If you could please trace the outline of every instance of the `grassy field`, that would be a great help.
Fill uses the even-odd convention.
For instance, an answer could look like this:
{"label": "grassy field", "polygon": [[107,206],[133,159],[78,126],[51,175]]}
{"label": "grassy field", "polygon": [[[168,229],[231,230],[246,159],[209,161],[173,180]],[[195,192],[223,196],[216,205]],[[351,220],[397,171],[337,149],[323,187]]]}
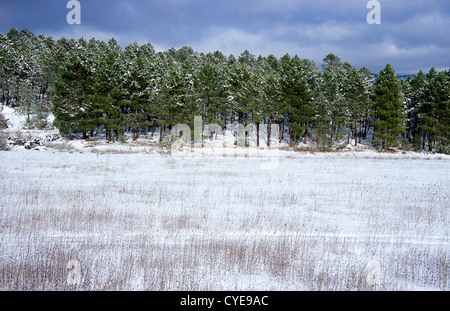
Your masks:
{"label": "grassy field", "polygon": [[261,159],[231,158],[175,159],[169,155],[145,154],[80,153],[54,150],[40,151],[17,150],[0,154],[0,290],[424,290],[450,290],[449,260],[450,162],[448,157],[388,155],[282,153],[275,169],[267,171],[260,168]]}

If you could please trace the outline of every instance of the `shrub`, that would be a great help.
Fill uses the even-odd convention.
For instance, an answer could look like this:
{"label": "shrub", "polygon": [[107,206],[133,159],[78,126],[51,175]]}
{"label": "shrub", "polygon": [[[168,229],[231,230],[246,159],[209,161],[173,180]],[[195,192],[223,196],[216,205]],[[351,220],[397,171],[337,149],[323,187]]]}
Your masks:
{"label": "shrub", "polygon": [[7,137],[5,133],[1,132],[0,133],[0,151],[8,151],[10,150],[7,142]]}
{"label": "shrub", "polygon": [[49,130],[53,129],[53,125],[52,127],[45,119],[36,119],[28,123],[24,126],[24,129],[31,130],[35,129],[38,130]]}
{"label": "shrub", "polygon": [[1,106],[0,111],[0,130],[8,128],[7,127],[7,120],[1,112],[3,109]]}

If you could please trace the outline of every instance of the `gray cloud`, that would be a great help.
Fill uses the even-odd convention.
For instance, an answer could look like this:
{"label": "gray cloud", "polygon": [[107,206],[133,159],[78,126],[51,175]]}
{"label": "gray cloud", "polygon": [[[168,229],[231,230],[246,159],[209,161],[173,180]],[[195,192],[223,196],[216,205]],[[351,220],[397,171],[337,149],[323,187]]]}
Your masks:
{"label": "gray cloud", "polygon": [[68,11],[65,7],[66,0],[36,0],[30,1],[3,1],[0,5],[0,32],[5,33],[12,27],[29,29],[34,32],[55,36],[96,38],[104,41],[114,36],[123,46],[136,41],[140,43],[151,42],[157,49],[178,48],[188,45],[201,52],[220,50],[226,54],[238,55],[247,48],[254,54],[281,56],[286,53],[314,60],[319,65],[327,53],[334,53],[358,67],[366,66],[377,72],[390,62],[398,73],[414,73],[420,69],[427,70],[432,66],[439,68],[449,68],[450,38],[446,33],[450,26],[450,7],[446,0],[381,0],[382,25],[367,25],[366,16],[369,11],[366,7],[368,0],[349,0],[345,1],[325,0],[310,1],[296,0],[232,0],[222,1],[200,0],[124,0],[116,1],[98,0],[94,1],[82,0],[82,25],[67,25],[65,18]]}

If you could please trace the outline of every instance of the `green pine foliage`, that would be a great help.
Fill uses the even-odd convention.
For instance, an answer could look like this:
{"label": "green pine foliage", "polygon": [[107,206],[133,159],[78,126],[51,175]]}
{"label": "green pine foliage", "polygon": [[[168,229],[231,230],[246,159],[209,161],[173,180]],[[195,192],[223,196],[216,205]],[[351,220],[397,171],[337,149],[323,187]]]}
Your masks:
{"label": "green pine foliage", "polygon": [[[273,55],[257,57],[246,50],[237,57],[217,51],[208,54],[198,53],[188,46],[178,49],[156,52],[151,44],[133,43],[123,48],[113,38],[107,42],[91,39],[55,39],[12,28],[6,35],[0,34],[0,83],[2,103],[18,108],[32,120],[44,115],[43,111],[50,107],[55,117],[54,125],[64,134],[82,134],[84,138],[101,132],[108,141],[122,141],[125,134],[131,134],[135,141],[143,133],[154,133],[159,130],[161,143],[174,124],[185,124],[194,128],[194,117],[200,116],[204,124],[216,124],[223,128],[233,125],[255,125],[258,145],[271,142],[270,124],[280,125],[279,142],[287,141],[293,146],[303,143],[315,143],[318,148],[338,147],[344,143],[368,143],[371,136],[373,144],[382,148],[400,146],[417,150],[449,153],[449,114],[450,84],[449,71],[437,71],[434,67],[426,74],[422,72],[403,80],[398,78],[392,66],[388,64],[375,79],[367,67],[358,69],[331,53],[323,59],[322,70],[312,61],[287,54],[279,59]],[[267,138],[261,135],[267,126]]]}
{"label": "green pine foliage", "polygon": [[55,82],[55,89],[51,95],[53,105],[52,111],[56,118],[54,123],[63,134],[70,134],[76,132],[82,132],[83,138],[87,138],[87,133],[93,132],[97,124],[97,120],[100,116],[100,113],[93,103],[90,98],[94,94],[93,85],[93,65],[92,60],[88,58],[86,51],[86,41],[82,40],[76,46],[76,50],[67,55],[66,63]]}
{"label": "green pine foliage", "polygon": [[7,121],[3,114],[1,113],[3,109],[3,106],[0,106],[0,130],[2,130],[8,127],[7,125]]}
{"label": "green pine foliage", "polygon": [[383,149],[390,147],[397,147],[399,144],[399,137],[404,131],[403,125],[404,123],[404,115],[403,104],[401,100],[401,90],[400,83],[391,64],[387,64],[385,68],[381,70],[376,80],[375,93],[375,105],[374,103],[375,120],[373,123],[374,130],[373,137],[373,143],[376,145],[381,145]]}
{"label": "green pine foliage", "polygon": [[345,63],[344,66],[345,70],[344,95],[345,102],[348,110],[348,117],[347,121],[350,126],[349,139],[350,137],[354,140],[355,145],[362,141],[364,134],[364,125],[367,121],[370,104],[371,88],[370,88],[372,77],[368,68],[362,68],[358,70],[349,63]]}
{"label": "green pine foliage", "polygon": [[308,131],[316,113],[313,103],[313,94],[308,82],[308,72],[304,61],[297,56],[291,58],[288,54],[282,57],[280,62],[282,75],[281,81],[282,95],[284,102],[286,111],[289,117],[288,125],[290,132],[290,137],[291,143],[299,142],[302,137],[305,144],[307,141]]}
{"label": "green pine foliage", "polygon": [[104,126],[107,141],[119,140],[124,130],[125,125],[124,114],[121,112],[125,110],[125,86],[122,80],[125,71],[123,64],[123,54],[119,46],[115,40],[110,40],[104,51],[99,55],[97,68],[93,75],[93,82],[92,86],[95,91],[89,98],[95,106],[96,113],[99,117],[97,121],[99,124]]}

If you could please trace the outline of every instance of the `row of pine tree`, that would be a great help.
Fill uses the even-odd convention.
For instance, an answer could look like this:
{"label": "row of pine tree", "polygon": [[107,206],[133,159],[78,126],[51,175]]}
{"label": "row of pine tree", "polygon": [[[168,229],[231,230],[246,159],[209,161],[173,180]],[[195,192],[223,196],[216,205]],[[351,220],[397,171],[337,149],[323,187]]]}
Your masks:
{"label": "row of pine tree", "polygon": [[116,140],[130,132],[135,140],[143,133],[159,131],[161,141],[166,131],[176,124],[186,124],[193,128],[194,116],[201,116],[204,124],[217,124],[223,128],[228,124],[255,124],[259,143],[259,125],[280,124],[279,140],[288,139],[291,145],[302,143],[312,143],[321,148],[329,148],[343,142],[361,143],[368,140],[381,148],[398,147],[449,153],[450,97],[450,74],[448,70],[438,71],[433,67],[427,74],[422,72],[404,79],[399,79],[390,63],[375,76],[367,67],[358,69],[333,54],[326,55],[320,68],[312,61],[287,54],[279,59],[273,55],[256,57],[246,50],[239,56],[226,56],[219,51],[207,54],[195,52],[191,47],[156,52],[151,44],[130,44],[124,49],[113,39],[107,41],[62,38],[58,40],[24,30],[11,29],[6,35],[0,34],[0,71],[2,99],[6,105],[20,108],[29,117],[50,109],[55,117],[54,125],[64,134],[82,133],[84,138],[99,132],[105,133],[108,140]]}

